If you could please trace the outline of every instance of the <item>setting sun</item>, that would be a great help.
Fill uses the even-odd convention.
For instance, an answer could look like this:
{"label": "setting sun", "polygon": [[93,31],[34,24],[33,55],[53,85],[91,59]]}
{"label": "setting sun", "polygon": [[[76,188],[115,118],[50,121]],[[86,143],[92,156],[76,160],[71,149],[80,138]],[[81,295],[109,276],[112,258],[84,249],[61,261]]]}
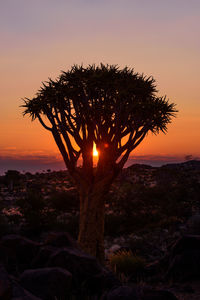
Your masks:
{"label": "setting sun", "polygon": [[98,156],[98,152],[96,148],[96,144],[94,142],[93,147],[93,156],[96,157]]}

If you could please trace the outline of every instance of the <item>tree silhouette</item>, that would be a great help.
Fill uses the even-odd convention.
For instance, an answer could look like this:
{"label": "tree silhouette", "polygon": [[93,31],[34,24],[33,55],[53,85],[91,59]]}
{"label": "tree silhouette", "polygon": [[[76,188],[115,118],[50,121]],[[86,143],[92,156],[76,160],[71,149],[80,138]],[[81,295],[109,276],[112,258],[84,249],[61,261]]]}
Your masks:
{"label": "tree silhouette", "polygon": [[[81,66],[73,66],[68,72],[63,72],[57,80],[45,82],[33,99],[24,98],[24,115],[29,114],[33,120],[38,119],[44,128],[51,132],[63,158],[66,166],[78,189],[80,198],[80,222],[78,239],[81,246],[85,251],[95,256],[102,262],[104,255],[104,200],[114,179],[123,167],[132,151],[140,144],[149,131],[156,135],[159,131],[166,133],[167,125],[175,114],[175,105],[169,103],[166,97],[157,97],[154,78],[140,75],[127,67],[121,70],[116,65],[103,65],[99,66],[92,65],[85,68]],[[94,169],[92,150],[95,142],[99,153],[97,165]],[[82,167],[77,169],[77,161],[82,155]]]}
{"label": "tree silhouette", "polygon": [[5,181],[7,184],[11,192],[13,190],[14,186],[17,186],[15,185],[19,184],[21,177],[21,175],[19,171],[15,170],[8,170],[5,174]]}

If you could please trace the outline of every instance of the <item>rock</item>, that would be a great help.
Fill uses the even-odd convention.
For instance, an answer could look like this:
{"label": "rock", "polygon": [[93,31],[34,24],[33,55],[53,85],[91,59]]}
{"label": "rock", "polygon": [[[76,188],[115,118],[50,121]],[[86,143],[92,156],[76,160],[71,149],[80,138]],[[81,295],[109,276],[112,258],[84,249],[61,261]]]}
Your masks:
{"label": "rock", "polygon": [[121,246],[117,244],[112,245],[106,252],[106,254],[108,257],[111,253],[112,254],[117,251],[121,248]]}
{"label": "rock", "polygon": [[94,293],[99,291],[101,289],[111,288],[114,286],[120,285],[120,283],[111,272],[104,268],[99,264],[95,258],[81,251],[81,250],[68,247],[62,249],[57,251],[51,255],[47,264],[48,267],[61,267],[69,271],[73,276],[73,282],[76,287],[80,287],[80,285],[88,286],[89,290],[91,288]]}
{"label": "rock", "polygon": [[103,296],[103,300],[178,300],[170,291],[162,290],[156,290],[149,288],[137,289],[133,287],[127,286],[121,286],[110,291]]}
{"label": "rock", "polygon": [[200,235],[200,215],[198,214],[191,216],[188,220],[186,224],[188,233],[196,235]]}
{"label": "rock", "polygon": [[121,282],[113,275],[113,273],[104,269],[101,273],[98,274],[91,277],[90,278],[86,283],[87,289],[93,294],[102,294],[103,291],[115,287],[121,286]]}
{"label": "rock", "polygon": [[186,235],[182,237],[173,245],[171,252],[171,256],[174,256],[179,254],[183,252],[184,251],[191,251],[195,250],[200,251],[200,235]]}
{"label": "rock", "polygon": [[195,279],[200,279],[200,251],[184,251],[184,252],[180,254],[175,256],[170,262],[169,268],[168,268],[166,277],[169,279],[173,279],[175,281],[185,281]]}
{"label": "rock", "polygon": [[79,247],[76,241],[67,233],[53,232],[48,235],[44,243],[46,245],[48,245],[61,248],[62,247],[68,247],[79,248]]}
{"label": "rock", "polygon": [[[73,274],[77,275],[78,276],[89,274],[96,274],[100,272],[101,272],[101,267],[99,263],[97,262],[95,258],[77,249],[72,248],[68,247],[65,247],[65,248],[58,250],[54,253],[51,256],[47,264],[47,266],[54,267],[52,266],[62,267],[68,270]],[[83,272],[84,274],[81,273]]]}
{"label": "rock", "polygon": [[124,237],[122,236],[120,236],[116,238],[113,240],[114,245],[115,244],[123,245],[126,241]]}
{"label": "rock", "polygon": [[51,246],[44,246],[42,247],[41,247],[38,253],[34,258],[31,264],[31,268],[40,268],[45,267],[51,255],[57,251],[58,251],[58,248]]}
{"label": "rock", "polygon": [[174,295],[174,294],[169,291],[165,290],[157,290],[146,288],[145,287],[142,291],[142,294],[140,300],[178,300]]}
{"label": "rock", "polygon": [[169,256],[168,267],[166,275],[167,279],[172,279],[175,281],[184,281],[194,279],[199,279],[200,277],[200,236],[196,236],[192,235],[191,236],[187,235],[188,236],[184,236],[177,241],[173,247]]}
{"label": "rock", "polygon": [[120,287],[114,288],[104,295],[102,300],[140,300],[136,289],[132,287],[126,286],[122,286]]}
{"label": "rock", "polygon": [[44,269],[25,270],[20,277],[20,284],[26,289],[35,295],[45,300],[55,300],[56,298],[61,299],[67,299],[71,290],[72,277],[71,273],[61,268],[42,268]]}
{"label": "rock", "polygon": [[12,284],[12,296],[11,300],[42,300],[42,299],[37,297],[33,295],[29,292],[20,286],[18,283],[14,282]]}
{"label": "rock", "polygon": [[8,300],[11,299],[11,291],[12,293],[11,287],[11,283],[9,277],[9,276],[6,271],[4,267],[2,266],[0,266],[0,299],[4,300]]}
{"label": "rock", "polygon": [[39,244],[19,235],[7,235],[3,237],[2,238],[0,242],[0,248],[1,258],[5,264],[7,269],[10,271],[15,271],[16,267],[19,270],[23,270],[29,267],[30,263],[35,255],[36,255],[39,249]]}
{"label": "rock", "polygon": [[185,285],[184,285],[181,287],[181,291],[187,294],[190,293],[188,294],[193,294],[195,292],[192,286],[187,284]]}
{"label": "rock", "polygon": [[159,278],[160,279],[161,279],[163,274],[161,273],[163,273],[162,266],[162,262],[159,260],[157,260],[153,262],[148,264],[144,267],[144,273],[145,277],[149,278],[150,276],[152,281],[153,278],[157,279],[156,278],[158,274]]}

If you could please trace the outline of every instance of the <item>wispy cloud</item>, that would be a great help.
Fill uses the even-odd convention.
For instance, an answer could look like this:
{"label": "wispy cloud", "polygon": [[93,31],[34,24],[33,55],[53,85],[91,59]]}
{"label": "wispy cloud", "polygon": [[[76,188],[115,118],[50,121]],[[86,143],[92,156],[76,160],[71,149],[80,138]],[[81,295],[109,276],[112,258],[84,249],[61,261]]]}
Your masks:
{"label": "wispy cloud", "polygon": [[13,151],[18,149],[14,146],[8,146],[10,147],[5,147],[0,151]]}
{"label": "wispy cloud", "polygon": [[16,156],[8,155],[4,156],[0,155],[0,174],[4,174],[8,169],[15,169],[21,171],[28,171],[32,172],[41,171],[49,169],[56,170],[65,169],[65,166],[63,161],[60,156],[53,155],[47,156],[49,155],[36,155],[33,154],[29,155],[20,155]]}

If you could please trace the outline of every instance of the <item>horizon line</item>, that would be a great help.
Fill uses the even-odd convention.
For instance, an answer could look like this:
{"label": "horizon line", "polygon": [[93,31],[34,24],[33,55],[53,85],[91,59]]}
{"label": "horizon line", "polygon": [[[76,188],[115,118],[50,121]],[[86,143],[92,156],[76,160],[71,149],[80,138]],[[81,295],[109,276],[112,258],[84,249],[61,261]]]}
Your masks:
{"label": "horizon line", "polygon": [[[48,169],[51,169],[52,171],[67,170],[67,169],[62,158],[57,155],[22,155],[17,157],[13,156],[6,155],[0,155],[0,175],[2,175],[8,170],[17,170],[21,172],[43,172]],[[200,160],[200,156],[186,155],[131,155],[128,160],[124,167],[128,167],[134,164],[144,164],[149,165],[153,167],[159,167],[163,165],[177,163],[182,163],[191,160]]]}

